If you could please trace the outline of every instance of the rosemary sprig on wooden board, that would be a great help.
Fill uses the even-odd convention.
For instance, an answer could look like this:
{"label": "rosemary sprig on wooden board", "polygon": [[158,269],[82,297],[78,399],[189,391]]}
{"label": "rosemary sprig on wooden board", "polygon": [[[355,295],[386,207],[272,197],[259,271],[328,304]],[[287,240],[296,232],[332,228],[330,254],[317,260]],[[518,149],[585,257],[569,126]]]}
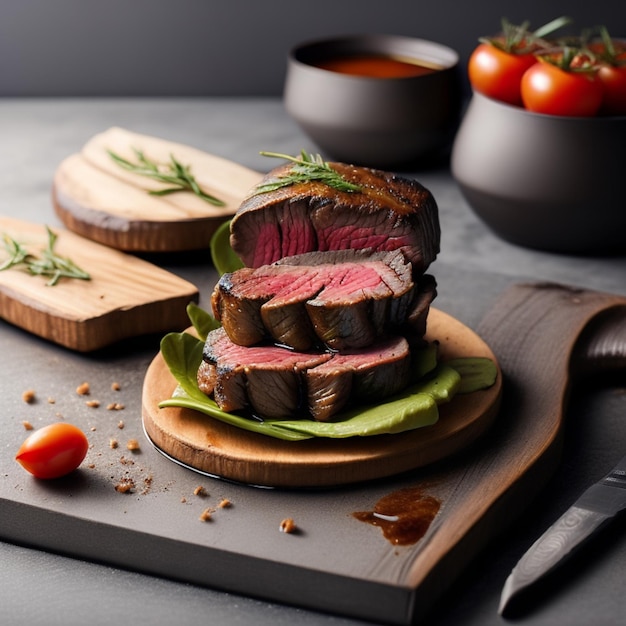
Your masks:
{"label": "rosemary sprig on wooden board", "polygon": [[170,154],[170,162],[162,166],[148,159],[140,149],[132,148],[137,158],[137,162],[133,163],[110,150],[106,150],[114,162],[128,171],[173,186],[162,189],[148,191],[149,195],[162,196],[183,191],[191,192],[207,202],[215,206],[224,206],[225,202],[218,198],[208,194],[201,189],[191,171],[191,166],[182,165],[174,156]]}
{"label": "rosemary sprig on wooden board", "polygon": [[4,246],[10,257],[0,265],[0,271],[21,266],[32,275],[38,275],[50,277],[47,286],[55,286],[61,278],[69,278],[85,280],[90,280],[90,275],[79,267],[69,258],[60,256],[53,251],[58,236],[46,225],[48,236],[47,246],[43,249],[41,259],[29,253],[24,246],[5,233],[3,237]]}
{"label": "rosemary sprig on wooden board", "polygon": [[271,152],[259,152],[264,156],[280,158],[291,161],[295,164],[286,174],[257,186],[255,193],[260,194],[295,184],[317,181],[340,191],[349,192],[356,192],[361,191],[361,187],[348,181],[319,155],[308,154],[303,150],[299,157]]}

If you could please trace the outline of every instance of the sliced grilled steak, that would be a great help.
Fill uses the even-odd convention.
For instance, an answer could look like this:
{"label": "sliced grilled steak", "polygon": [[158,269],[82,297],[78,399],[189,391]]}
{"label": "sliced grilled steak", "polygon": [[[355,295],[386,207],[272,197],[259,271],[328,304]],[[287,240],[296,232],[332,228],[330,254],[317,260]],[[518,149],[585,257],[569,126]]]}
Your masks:
{"label": "sliced grilled steak", "polygon": [[417,347],[421,347],[425,344],[424,337],[427,327],[427,320],[431,305],[437,294],[437,287],[436,282],[433,276],[426,274],[420,278],[417,287],[417,294],[412,304],[406,319],[399,331],[402,335],[406,337],[412,349]]}
{"label": "sliced grilled steak", "polygon": [[246,347],[268,340],[299,350],[308,350],[320,344],[339,351],[369,346],[385,333],[403,326],[411,314],[416,295],[411,266],[400,251],[381,253],[346,250],[308,253],[285,258],[273,264],[255,268],[244,268],[222,276],[215,288],[212,297],[212,306],[215,317],[220,321],[233,342]]}
{"label": "sliced grilled steak", "polygon": [[[263,193],[254,193],[244,200],[231,223],[231,246],[247,267],[258,267],[272,263],[282,258],[308,252],[349,249],[369,249],[373,251],[402,250],[414,269],[414,275],[421,275],[438,254],[440,242],[440,229],[437,205],[431,193],[415,180],[404,178],[388,172],[338,163],[330,163],[331,167],[341,174],[345,179],[360,186],[362,191],[352,192],[340,191],[317,181],[300,183]],[[296,164],[290,163],[270,171],[260,184],[272,181],[289,172]]]}
{"label": "sliced grilled steak", "polygon": [[313,418],[320,421],[327,421],[344,408],[349,403],[361,404],[379,401],[402,390],[409,384],[411,375],[411,356],[407,341],[400,336],[385,339],[365,349],[333,354],[333,359],[306,371],[306,382],[308,409]]}
{"label": "sliced grilled steak", "polygon": [[209,333],[203,351],[203,361],[198,373],[198,383],[201,390],[208,395],[212,395],[220,408],[229,412],[250,409],[259,416],[269,418],[292,416],[302,410],[302,372],[331,358],[330,353],[304,354],[273,346],[243,347],[232,343],[222,327]]}
{"label": "sliced grilled steak", "polygon": [[198,372],[198,385],[203,392],[213,396],[218,406],[225,411],[248,411],[262,418],[292,418],[304,416],[326,421],[344,408],[347,403],[377,401],[402,389],[409,383],[411,357],[408,344],[404,338],[397,337],[386,339],[369,348],[342,354],[323,352],[315,354],[297,352],[276,346],[245,347],[232,343],[222,327],[210,333],[205,343],[202,363]]}

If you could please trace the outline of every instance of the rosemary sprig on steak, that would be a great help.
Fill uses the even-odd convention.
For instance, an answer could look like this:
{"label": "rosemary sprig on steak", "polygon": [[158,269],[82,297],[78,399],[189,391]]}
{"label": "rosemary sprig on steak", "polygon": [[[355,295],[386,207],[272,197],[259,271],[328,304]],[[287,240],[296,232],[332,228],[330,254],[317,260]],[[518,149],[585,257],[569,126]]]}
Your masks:
{"label": "rosemary sprig on steak", "polygon": [[307,154],[303,149],[299,157],[271,152],[260,152],[264,156],[285,159],[295,164],[286,174],[279,176],[275,179],[259,185],[254,191],[258,194],[273,191],[280,188],[306,182],[317,181],[340,191],[351,192],[361,191],[361,187],[348,181],[336,171],[319,155]]}
{"label": "rosemary sprig on steak", "polygon": [[39,258],[31,254],[18,242],[7,234],[3,235],[4,246],[10,257],[0,265],[0,271],[14,267],[21,266],[32,275],[39,275],[50,277],[47,286],[55,286],[61,278],[69,278],[85,280],[90,280],[90,275],[79,267],[69,258],[60,256],[53,251],[58,236],[47,226],[48,240],[46,248],[42,250],[42,256]]}
{"label": "rosemary sprig on steak", "polygon": [[148,191],[149,195],[162,196],[183,191],[189,191],[211,204],[217,206],[225,206],[224,202],[218,198],[208,194],[201,189],[191,171],[191,167],[183,165],[171,154],[169,164],[161,165],[148,159],[140,149],[133,148],[138,162],[133,163],[110,150],[106,150],[115,163],[124,169],[133,173],[150,178],[159,182],[166,183],[173,186],[162,189]]}

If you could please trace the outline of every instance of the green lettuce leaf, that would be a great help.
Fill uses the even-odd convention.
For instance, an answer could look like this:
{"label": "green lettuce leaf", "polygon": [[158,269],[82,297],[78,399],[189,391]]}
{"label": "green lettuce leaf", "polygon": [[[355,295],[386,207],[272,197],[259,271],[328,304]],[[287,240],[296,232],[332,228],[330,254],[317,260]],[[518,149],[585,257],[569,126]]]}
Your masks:
{"label": "green lettuce leaf", "polygon": [[220,275],[231,272],[243,267],[243,263],[230,246],[230,220],[220,225],[213,235],[210,242],[210,248],[212,260],[214,266]]}

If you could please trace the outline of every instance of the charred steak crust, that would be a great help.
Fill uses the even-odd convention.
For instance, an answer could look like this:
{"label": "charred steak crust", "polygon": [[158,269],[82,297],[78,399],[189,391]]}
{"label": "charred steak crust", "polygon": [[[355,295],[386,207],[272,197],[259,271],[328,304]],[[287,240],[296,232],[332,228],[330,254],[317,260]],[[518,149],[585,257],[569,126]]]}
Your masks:
{"label": "charred steak crust", "polygon": [[211,298],[213,313],[225,329],[231,341],[244,347],[270,341],[298,350],[308,350],[318,347],[327,347],[338,351],[366,347],[385,334],[404,328],[412,334],[419,325],[414,323],[416,300],[426,304],[427,298],[419,295],[411,275],[411,267],[401,252],[373,253],[366,251],[337,251],[306,253],[282,259],[273,264],[256,268],[244,268],[222,276],[215,287]]}
{"label": "charred steak crust", "polygon": [[[231,247],[247,267],[267,265],[286,257],[308,252],[347,249],[370,249],[376,251],[402,250],[414,268],[414,275],[421,275],[436,258],[440,244],[440,228],[437,205],[431,193],[417,181],[379,170],[331,162],[332,167],[347,180],[360,186],[362,190],[358,192],[340,191],[316,181],[301,183],[258,194],[253,192],[243,201],[231,222]],[[271,171],[260,183],[272,181],[287,173],[295,164],[289,163]]]}
{"label": "charred steak crust", "polygon": [[227,411],[245,411],[266,419],[294,418],[298,416],[327,421],[349,404],[378,401],[403,389],[411,380],[411,355],[407,341],[400,336],[387,338],[365,349],[339,353],[326,352],[314,353],[302,353],[275,346],[243,347],[231,342],[223,328],[209,332],[204,346],[202,363],[197,374],[199,388],[208,395],[212,395],[220,409]]}

